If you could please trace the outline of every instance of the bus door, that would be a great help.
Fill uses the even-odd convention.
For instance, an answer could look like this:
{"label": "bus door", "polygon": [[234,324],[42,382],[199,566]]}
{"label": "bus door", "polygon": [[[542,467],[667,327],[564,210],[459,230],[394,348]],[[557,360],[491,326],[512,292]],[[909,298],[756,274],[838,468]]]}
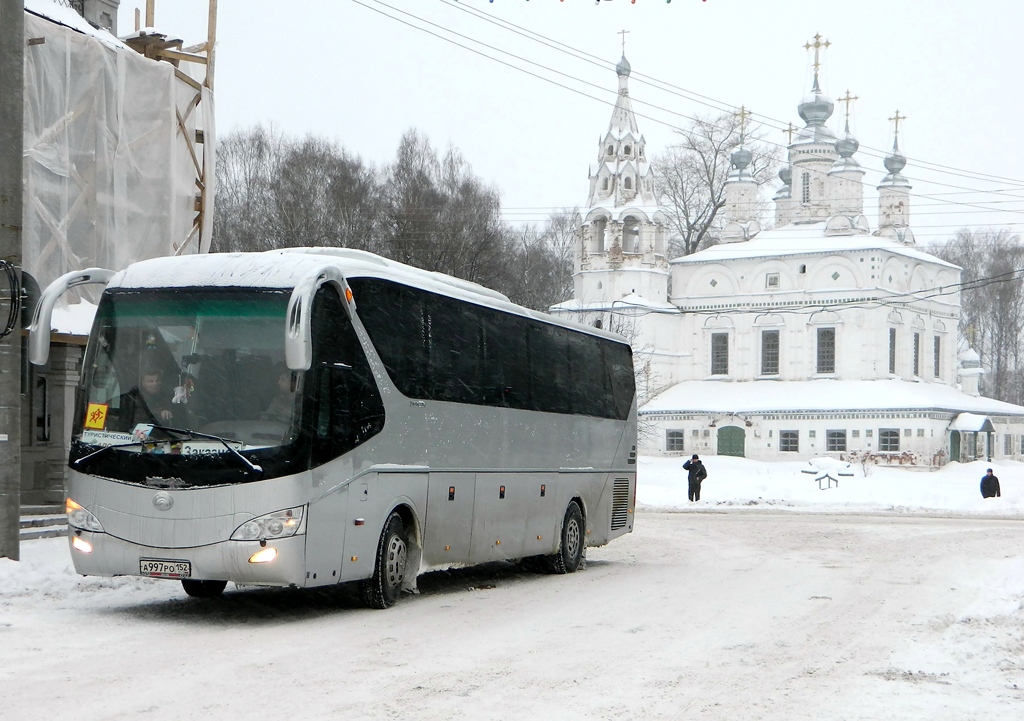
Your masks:
{"label": "bus door", "polygon": [[423,552],[426,563],[433,565],[449,562],[461,563],[469,561],[472,537],[476,473],[438,473],[430,472],[429,477]]}

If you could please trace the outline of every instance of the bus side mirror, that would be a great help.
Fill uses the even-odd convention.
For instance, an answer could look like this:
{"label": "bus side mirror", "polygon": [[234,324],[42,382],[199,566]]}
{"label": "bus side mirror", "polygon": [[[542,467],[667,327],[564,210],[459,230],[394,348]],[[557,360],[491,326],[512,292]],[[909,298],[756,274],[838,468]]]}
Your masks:
{"label": "bus side mirror", "polygon": [[48,360],[52,314],[55,303],[66,291],[75,286],[87,284],[107,284],[115,276],[115,271],[99,268],[90,268],[84,270],[67,273],[49,284],[40,296],[34,310],[32,322],[29,328],[29,359],[32,364],[39,366],[45,365]]}

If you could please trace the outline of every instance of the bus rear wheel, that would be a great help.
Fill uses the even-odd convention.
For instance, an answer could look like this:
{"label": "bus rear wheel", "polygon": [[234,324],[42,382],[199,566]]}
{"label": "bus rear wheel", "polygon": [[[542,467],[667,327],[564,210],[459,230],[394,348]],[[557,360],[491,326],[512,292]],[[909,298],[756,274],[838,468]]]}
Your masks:
{"label": "bus rear wheel", "polygon": [[181,579],[181,583],[186,594],[192,597],[207,598],[218,597],[225,589],[228,581]]}
{"label": "bus rear wheel", "polygon": [[546,557],[549,572],[556,574],[574,573],[580,566],[582,560],[584,541],[584,528],[582,512],[578,504],[573,500],[568,506],[563,520],[559,550],[553,555]]}
{"label": "bus rear wheel", "polygon": [[391,607],[398,599],[404,581],[408,557],[408,544],[404,522],[398,512],[393,512],[385,525],[379,542],[373,577],[362,582],[362,594],[364,603],[370,608],[383,609]]}

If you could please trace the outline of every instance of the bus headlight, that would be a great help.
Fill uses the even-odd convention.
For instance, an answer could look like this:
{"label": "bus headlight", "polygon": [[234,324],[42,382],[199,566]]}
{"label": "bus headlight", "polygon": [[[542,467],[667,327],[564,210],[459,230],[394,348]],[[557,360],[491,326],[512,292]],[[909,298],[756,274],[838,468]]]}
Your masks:
{"label": "bus headlight", "polygon": [[303,505],[266,514],[241,524],[231,535],[231,540],[245,541],[284,538],[295,535],[303,530]]}
{"label": "bus headlight", "polygon": [[68,525],[78,529],[94,532],[104,532],[102,526],[98,520],[94,515],[72,499],[68,498],[65,505]]}

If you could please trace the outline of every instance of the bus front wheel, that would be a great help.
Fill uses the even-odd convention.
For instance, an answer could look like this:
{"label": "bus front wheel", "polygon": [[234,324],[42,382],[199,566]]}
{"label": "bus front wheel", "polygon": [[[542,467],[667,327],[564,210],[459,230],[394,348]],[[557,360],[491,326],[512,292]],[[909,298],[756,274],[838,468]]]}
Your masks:
{"label": "bus front wheel", "polygon": [[404,522],[397,512],[393,512],[385,525],[379,542],[373,577],[362,582],[362,594],[364,602],[369,608],[384,609],[391,607],[398,599],[404,581],[408,556],[408,544]]}
{"label": "bus front wheel", "polygon": [[584,540],[584,528],[582,512],[578,504],[573,500],[568,506],[563,521],[561,532],[560,546],[558,552],[547,558],[551,572],[557,574],[573,573],[579,568],[582,559]]}
{"label": "bus front wheel", "polygon": [[206,580],[182,579],[181,583],[186,594],[192,597],[209,598],[218,596],[226,589],[227,581]]}

